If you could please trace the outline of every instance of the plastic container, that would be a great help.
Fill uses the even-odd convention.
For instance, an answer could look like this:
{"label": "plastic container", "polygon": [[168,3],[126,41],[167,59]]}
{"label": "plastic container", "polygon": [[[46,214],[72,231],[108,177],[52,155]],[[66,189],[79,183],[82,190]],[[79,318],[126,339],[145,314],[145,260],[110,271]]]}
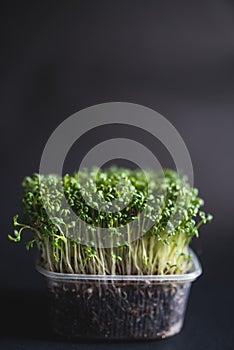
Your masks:
{"label": "plastic container", "polygon": [[178,333],[182,328],[185,314],[187,301],[191,284],[202,272],[201,266],[195,254],[191,250],[192,266],[188,273],[180,275],[157,275],[143,276],[127,275],[103,276],[53,273],[37,266],[37,270],[46,277],[49,297],[50,317],[53,329],[58,334],[66,338],[111,339],[120,340],[164,338]]}

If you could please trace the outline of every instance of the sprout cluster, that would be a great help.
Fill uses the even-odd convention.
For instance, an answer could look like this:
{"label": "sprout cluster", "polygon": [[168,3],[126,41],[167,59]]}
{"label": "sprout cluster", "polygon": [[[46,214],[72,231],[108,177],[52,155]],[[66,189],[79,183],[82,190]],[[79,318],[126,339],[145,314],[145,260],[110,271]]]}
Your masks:
{"label": "sprout cluster", "polygon": [[[45,268],[54,272],[103,275],[126,274],[140,275],[149,274],[177,274],[186,272],[190,266],[190,258],[188,250],[188,246],[193,236],[198,236],[198,230],[201,225],[212,219],[211,215],[207,215],[199,209],[203,204],[203,200],[199,198],[197,189],[190,187],[185,177],[180,177],[176,171],[166,169],[162,172],[157,172],[125,169],[113,167],[105,170],[91,169],[90,171],[83,169],[71,175],[67,174],[61,178],[52,174],[43,176],[38,174],[25,178],[23,182],[24,191],[23,204],[23,218],[22,223],[18,221],[18,214],[14,218],[14,225],[19,227],[9,239],[17,242],[21,240],[21,234],[24,229],[30,229],[34,235],[33,239],[26,243],[29,250],[35,241],[40,251],[40,264]],[[101,228],[108,228],[106,237],[100,236]],[[70,205],[64,206],[64,200]]]}

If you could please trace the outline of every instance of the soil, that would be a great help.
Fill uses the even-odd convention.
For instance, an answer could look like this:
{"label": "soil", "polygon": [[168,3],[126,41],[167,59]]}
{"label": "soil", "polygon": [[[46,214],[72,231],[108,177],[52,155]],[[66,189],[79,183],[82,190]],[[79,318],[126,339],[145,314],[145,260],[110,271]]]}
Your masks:
{"label": "soil", "polygon": [[52,325],[56,333],[68,338],[90,338],[125,339],[150,339],[163,338],[179,332],[182,327],[187,298],[190,286],[190,283],[173,283],[159,284],[154,282],[134,281],[110,281],[102,282],[85,280],[77,282],[61,282],[49,281],[49,297],[50,313]]}

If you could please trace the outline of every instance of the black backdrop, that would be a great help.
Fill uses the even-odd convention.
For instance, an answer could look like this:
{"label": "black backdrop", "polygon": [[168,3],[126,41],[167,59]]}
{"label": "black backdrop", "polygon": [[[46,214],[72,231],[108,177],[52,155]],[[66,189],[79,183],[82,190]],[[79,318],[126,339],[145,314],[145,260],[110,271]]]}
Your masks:
{"label": "black backdrop", "polygon": [[[234,99],[234,3],[226,0],[180,1],[101,1],[1,1],[1,95],[1,194],[0,282],[1,294],[1,336],[2,348],[23,349],[51,348],[64,349],[66,345],[54,341],[47,328],[45,298],[43,280],[34,270],[34,252],[27,253],[23,245],[15,245],[7,240],[7,234],[12,232],[12,216],[20,211],[21,181],[25,175],[38,171],[41,153],[48,138],[57,125],[76,111],[94,104],[115,101],[123,101],[141,104],[156,110],[165,116],[178,130],[186,143],[192,158],[195,176],[195,183],[206,203],[205,208],[214,214],[214,222],[201,230],[201,238],[192,244],[199,254],[204,267],[204,276],[194,284],[188,310],[185,328],[181,334],[164,342],[133,345],[140,347],[156,347],[166,350],[179,348],[200,349],[232,349],[234,344],[232,331],[234,324],[232,316],[233,306],[233,231],[234,194],[233,181],[234,163],[233,159]],[[106,134],[115,136],[112,130],[99,129],[91,135],[68,156],[67,165],[69,171],[91,143],[105,139]],[[157,152],[163,166],[171,162],[164,149],[154,140],[142,135],[140,140]],[[73,347],[91,348],[95,345],[81,344]],[[98,345],[103,348],[116,345]]]}

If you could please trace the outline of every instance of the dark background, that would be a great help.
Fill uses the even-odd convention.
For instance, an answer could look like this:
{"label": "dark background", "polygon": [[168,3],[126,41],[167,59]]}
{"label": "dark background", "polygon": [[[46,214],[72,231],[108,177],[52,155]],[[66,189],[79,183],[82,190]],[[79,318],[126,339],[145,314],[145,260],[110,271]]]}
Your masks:
{"label": "dark background", "polygon": [[[234,132],[234,5],[232,1],[222,0],[184,1],[127,1],[52,1],[1,1],[1,80],[0,84],[1,118],[1,221],[0,256],[1,349],[83,349],[128,348],[173,350],[178,349],[233,349],[234,344],[233,299],[234,292],[233,271],[234,163],[233,158]],[[48,328],[44,281],[34,269],[34,252],[27,253],[23,244],[15,245],[7,240],[7,234],[12,232],[12,216],[20,211],[21,183],[24,176],[38,171],[41,154],[48,138],[58,124],[77,111],[91,105],[113,101],[126,101],[148,106],[165,116],[178,130],[188,147],[194,167],[195,183],[206,203],[205,208],[215,216],[213,222],[201,229],[201,238],[192,243],[203,264],[204,274],[193,286],[188,307],[185,326],[182,333],[170,339],[160,342],[120,344],[62,343],[55,339]],[[81,141],[68,157],[66,169],[70,170],[90,145],[106,138],[123,135],[127,130],[98,129]],[[170,165],[170,160],[163,147],[146,135],[138,135],[139,140],[154,151],[164,167]]]}

